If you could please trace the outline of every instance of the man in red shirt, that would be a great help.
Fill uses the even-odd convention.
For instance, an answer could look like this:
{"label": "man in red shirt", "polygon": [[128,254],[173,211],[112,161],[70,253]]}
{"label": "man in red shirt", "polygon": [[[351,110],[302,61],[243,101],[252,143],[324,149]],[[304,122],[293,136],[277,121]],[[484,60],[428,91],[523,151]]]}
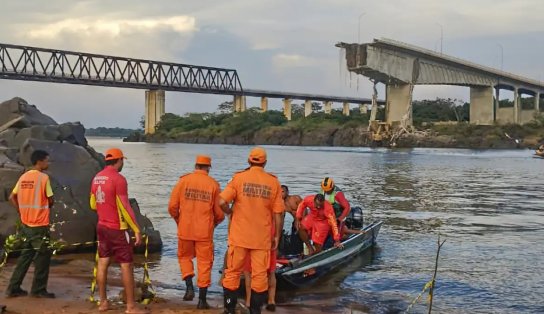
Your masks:
{"label": "man in red shirt", "polygon": [[106,167],[96,175],[92,181],[90,203],[91,209],[96,210],[98,215],[97,231],[99,260],[97,270],[97,281],[100,297],[99,311],[106,311],[110,309],[106,293],[107,271],[112,257],[120,264],[121,268],[123,284],[125,289],[127,309],[125,313],[133,314],[150,313],[145,309],[140,309],[136,304],[134,294],[133,255],[133,245],[127,230],[130,226],[135,235],[135,246],[140,245],[142,240],[141,232],[136,220],[134,212],[130,205],[128,197],[127,182],[124,176],[119,173],[123,167],[125,158],[121,149],[113,148],[107,151],[105,157]]}
{"label": "man in red shirt", "polygon": [[[307,246],[310,252],[310,255],[320,252],[330,230],[332,230],[335,247],[342,247],[340,240],[340,235],[333,210],[332,205],[325,201],[323,194],[316,194],[304,198],[297,208],[295,224],[301,238]],[[304,212],[306,208],[310,208],[310,213],[303,218]],[[313,246],[310,242],[310,236],[307,234],[310,233]]]}

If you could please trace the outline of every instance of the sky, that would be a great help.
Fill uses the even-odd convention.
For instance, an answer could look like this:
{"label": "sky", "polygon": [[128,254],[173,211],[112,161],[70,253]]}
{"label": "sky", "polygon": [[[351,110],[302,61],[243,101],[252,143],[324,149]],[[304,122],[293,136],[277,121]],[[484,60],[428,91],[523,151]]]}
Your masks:
{"label": "sky", "polygon": [[[349,75],[341,61],[339,49],[334,46],[337,42],[370,42],[374,38],[392,38],[439,52],[441,36],[443,53],[531,78],[544,81],[544,24],[542,20],[544,0],[393,0],[381,1],[359,0],[255,0],[206,1],[180,0],[97,0],[87,1],[65,0],[2,0],[0,42],[6,43],[190,64],[222,67],[237,69],[243,88],[261,89],[342,96],[370,97],[372,88],[368,79]],[[0,101],[20,96],[59,122],[80,121],[87,127],[114,127],[137,128],[144,111],[144,91],[128,89],[0,80]],[[212,112],[222,101],[231,101],[233,97],[171,92],[166,92],[166,112],[181,114],[189,112]],[[417,86],[414,91],[414,99],[431,99],[445,97],[469,100],[469,88],[441,86]],[[247,98],[248,106],[259,106],[261,99]],[[281,110],[280,100],[270,102],[270,109]],[[379,98],[385,98],[383,86],[379,90]]]}

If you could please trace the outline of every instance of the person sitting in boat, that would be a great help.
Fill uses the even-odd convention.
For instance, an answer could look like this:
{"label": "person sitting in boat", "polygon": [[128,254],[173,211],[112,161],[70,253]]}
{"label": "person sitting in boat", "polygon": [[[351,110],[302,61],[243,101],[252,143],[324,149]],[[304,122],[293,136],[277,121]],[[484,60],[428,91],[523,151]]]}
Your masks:
{"label": "person sitting in boat", "polygon": [[350,212],[351,208],[350,204],[347,200],[344,194],[340,188],[336,186],[332,178],[326,177],[321,181],[321,193],[324,194],[325,198],[332,206],[334,210],[335,215],[339,223],[343,222]]}
{"label": "person sitting in boat", "polygon": [[[309,254],[312,255],[321,251],[324,243],[330,231],[332,231],[335,247],[342,247],[340,240],[340,235],[336,221],[333,208],[331,204],[325,201],[325,198],[323,194],[317,194],[315,195],[306,196],[297,208],[295,224],[300,237],[307,246],[309,250]],[[306,208],[310,209],[310,213],[303,217]],[[311,237],[313,245],[309,242]]]}

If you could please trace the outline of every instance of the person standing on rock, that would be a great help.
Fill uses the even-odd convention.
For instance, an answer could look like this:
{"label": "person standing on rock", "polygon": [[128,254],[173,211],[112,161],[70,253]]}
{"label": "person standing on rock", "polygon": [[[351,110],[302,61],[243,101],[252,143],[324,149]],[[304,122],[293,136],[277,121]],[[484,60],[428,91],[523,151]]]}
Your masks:
{"label": "person standing on rock", "polygon": [[194,172],[181,176],[172,191],[168,207],[169,213],[178,226],[178,258],[183,280],[186,282],[186,290],[183,300],[188,301],[192,300],[195,294],[192,279],[195,275],[194,268],[192,260],[196,257],[198,274],[197,284],[199,288],[199,294],[198,309],[210,309],[206,297],[208,288],[211,284],[211,274],[214,257],[213,235],[215,227],[224,220],[224,215],[219,205],[219,199],[220,187],[218,182],[209,175],[211,160],[210,156],[198,155],[196,159]]}
{"label": "person standing on rock", "polygon": [[112,256],[121,266],[122,279],[126,295],[126,314],[150,313],[147,309],[142,309],[136,306],[134,294],[133,253],[133,245],[127,229],[131,228],[135,235],[134,245],[139,246],[143,240],[134,212],[129,203],[127,181],[120,173],[123,167],[125,158],[122,151],[116,147],[107,151],[105,155],[106,167],[93,178],[91,189],[90,208],[97,211],[98,218],[97,231],[99,260],[97,270],[97,281],[100,297],[99,311],[106,311],[110,309],[106,291],[107,273]]}
{"label": "person standing on rock", "polygon": [[22,175],[19,179],[10,196],[10,201],[19,211],[22,224],[19,232],[23,238],[22,252],[18,259],[17,264],[10,280],[6,293],[7,297],[27,296],[27,292],[20,287],[31,263],[34,262],[35,270],[31,290],[31,296],[41,298],[55,298],[54,294],[47,291],[50,263],[52,253],[49,246],[49,237],[50,209],[53,205],[53,194],[50,182],[49,176],[43,172],[49,168],[49,154],[42,150],[36,150],[31,155],[31,161],[33,168]]}
{"label": "person standing on rock", "polygon": [[[277,178],[273,175],[265,172],[264,168],[267,162],[267,154],[263,148],[257,147],[251,150],[248,160],[250,167],[243,171],[236,173],[221,194],[220,206],[226,214],[232,213],[228,236],[227,266],[223,280],[225,313],[234,313],[237,302],[237,290],[240,284],[240,276],[244,266],[247,255],[251,261],[251,288],[250,313],[261,313],[261,308],[265,301],[268,288],[268,271],[270,260],[270,250],[276,250],[281,232],[281,220],[284,208],[280,184]],[[275,229],[275,237],[270,231],[273,225]],[[234,205],[231,209],[228,204],[234,201]]]}

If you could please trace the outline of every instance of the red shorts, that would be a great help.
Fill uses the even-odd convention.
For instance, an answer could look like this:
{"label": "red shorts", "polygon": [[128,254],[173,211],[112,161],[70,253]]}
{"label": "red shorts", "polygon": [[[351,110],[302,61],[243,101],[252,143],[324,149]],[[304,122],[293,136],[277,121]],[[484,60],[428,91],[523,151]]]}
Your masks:
{"label": "red shorts", "polygon": [[115,261],[118,263],[133,263],[133,249],[130,236],[126,230],[111,229],[99,224],[97,227],[97,237],[99,242],[98,247],[98,253],[100,258],[114,257]]}
{"label": "red shorts", "polygon": [[[268,271],[270,273],[275,272],[276,268],[277,259],[277,255],[276,250],[271,250],[270,257],[270,261]],[[251,259],[249,253],[246,257],[244,267],[244,272],[251,272]]]}
{"label": "red shorts", "polygon": [[312,215],[306,215],[302,221],[302,227],[309,233],[311,233],[311,240],[316,244],[323,245],[328,235],[331,228],[326,220],[320,220],[314,219]]}

